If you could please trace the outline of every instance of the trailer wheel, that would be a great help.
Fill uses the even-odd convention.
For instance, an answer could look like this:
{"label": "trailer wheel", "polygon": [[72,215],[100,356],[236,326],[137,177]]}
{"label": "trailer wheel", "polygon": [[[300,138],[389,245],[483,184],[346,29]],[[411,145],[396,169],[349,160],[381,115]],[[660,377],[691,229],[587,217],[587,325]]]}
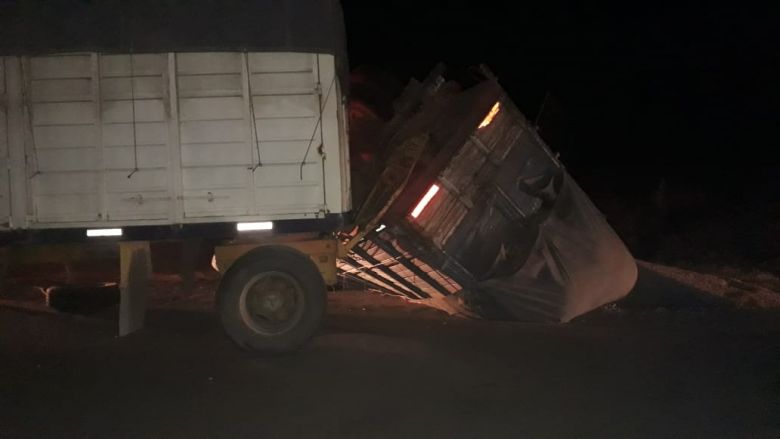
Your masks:
{"label": "trailer wheel", "polygon": [[323,278],[314,263],[304,254],[288,247],[269,246],[258,248],[244,255],[231,266],[220,283],[217,294],[217,305],[223,327],[229,336],[242,348],[251,351],[273,353],[293,352],[313,336],[320,326],[323,319],[326,302],[326,290]]}

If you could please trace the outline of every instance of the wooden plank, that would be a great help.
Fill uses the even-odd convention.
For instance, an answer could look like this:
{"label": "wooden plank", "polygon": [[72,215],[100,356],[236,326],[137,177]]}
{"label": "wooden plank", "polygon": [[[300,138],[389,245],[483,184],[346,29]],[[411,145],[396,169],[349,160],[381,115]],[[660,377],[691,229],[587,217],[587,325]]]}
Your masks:
{"label": "wooden plank", "polygon": [[120,255],[120,297],[119,336],[125,336],[143,328],[149,287],[149,282],[152,272],[150,247],[149,242],[142,241],[138,242],[123,242],[119,243]]}

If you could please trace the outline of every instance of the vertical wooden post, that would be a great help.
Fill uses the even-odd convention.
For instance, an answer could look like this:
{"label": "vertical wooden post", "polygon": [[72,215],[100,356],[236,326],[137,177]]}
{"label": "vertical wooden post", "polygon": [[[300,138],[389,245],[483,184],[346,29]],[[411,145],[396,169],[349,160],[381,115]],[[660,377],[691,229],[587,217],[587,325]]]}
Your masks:
{"label": "vertical wooden post", "polygon": [[119,243],[120,255],[120,300],[119,335],[124,336],[143,328],[149,283],[152,272],[150,247],[147,241],[123,242]]}
{"label": "vertical wooden post", "polygon": [[25,154],[25,106],[24,97],[22,92],[25,79],[22,73],[20,57],[5,57],[5,73],[7,88],[7,139],[9,164],[11,213],[10,223],[13,228],[22,228],[27,226],[28,196],[27,190],[28,186],[27,178],[28,172]]}

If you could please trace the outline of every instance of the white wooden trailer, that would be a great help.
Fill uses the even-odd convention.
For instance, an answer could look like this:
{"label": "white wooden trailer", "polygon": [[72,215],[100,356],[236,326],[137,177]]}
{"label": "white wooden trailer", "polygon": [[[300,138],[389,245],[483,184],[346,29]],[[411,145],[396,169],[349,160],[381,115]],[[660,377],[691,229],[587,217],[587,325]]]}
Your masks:
{"label": "white wooden trailer", "polygon": [[0,199],[0,227],[14,229],[118,227],[211,222],[249,222],[288,219],[322,218],[326,215],[350,210],[348,153],[342,92],[333,54],[208,52],[204,53],[160,53],[108,55],[89,53],[4,57],[0,63],[0,156],[4,161]]}
{"label": "white wooden trailer", "polygon": [[[338,0],[288,0],[232,3],[142,0],[111,0],[96,2],[65,0],[58,2],[0,2],[0,270],[22,254],[51,259],[55,252],[36,250],[29,243],[60,239],[80,241],[115,240],[119,247],[121,271],[120,336],[142,327],[150,263],[149,240],[203,235],[228,241],[216,249],[217,265],[225,272],[217,294],[220,316],[229,335],[242,347],[255,350],[292,350],[314,334],[324,314],[326,284],[335,283],[337,244],[333,233],[336,225],[351,209],[345,102],[347,77],[343,18]],[[306,235],[278,233],[291,223]]]}
{"label": "white wooden trailer", "polygon": [[[343,93],[334,55],[288,52],[138,53],[134,54],[73,53],[37,56],[5,56],[0,63],[2,94],[0,98],[0,152],[3,162],[0,189],[0,226],[8,232],[74,228],[91,237],[121,236],[127,228],[213,223],[235,223],[238,230],[271,229],[275,221],[320,219],[350,210],[349,165]],[[241,346],[251,349],[290,350],[300,345],[314,332],[323,315],[325,283],[335,283],[337,241],[312,237],[288,239],[266,233],[243,236],[238,241],[217,249],[222,270],[228,272],[220,290],[220,309],[228,332]],[[119,242],[121,263],[120,335],[131,333],[143,326],[146,283],[151,272],[149,242]]]}

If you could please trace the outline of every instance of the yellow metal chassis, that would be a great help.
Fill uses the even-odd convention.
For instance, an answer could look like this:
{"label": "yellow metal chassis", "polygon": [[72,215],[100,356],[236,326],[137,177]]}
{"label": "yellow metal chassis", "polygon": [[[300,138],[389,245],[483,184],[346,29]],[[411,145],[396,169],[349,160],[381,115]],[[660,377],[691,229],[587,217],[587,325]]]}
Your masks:
{"label": "yellow metal chassis", "polygon": [[294,249],[309,256],[319,270],[326,284],[333,287],[337,282],[337,269],[336,263],[339,253],[340,243],[334,238],[323,238],[325,239],[279,240],[264,240],[256,242],[242,243],[233,243],[217,246],[215,250],[215,257],[216,267],[220,273],[225,273],[233,263],[245,254],[257,248],[265,246],[286,246]]}

